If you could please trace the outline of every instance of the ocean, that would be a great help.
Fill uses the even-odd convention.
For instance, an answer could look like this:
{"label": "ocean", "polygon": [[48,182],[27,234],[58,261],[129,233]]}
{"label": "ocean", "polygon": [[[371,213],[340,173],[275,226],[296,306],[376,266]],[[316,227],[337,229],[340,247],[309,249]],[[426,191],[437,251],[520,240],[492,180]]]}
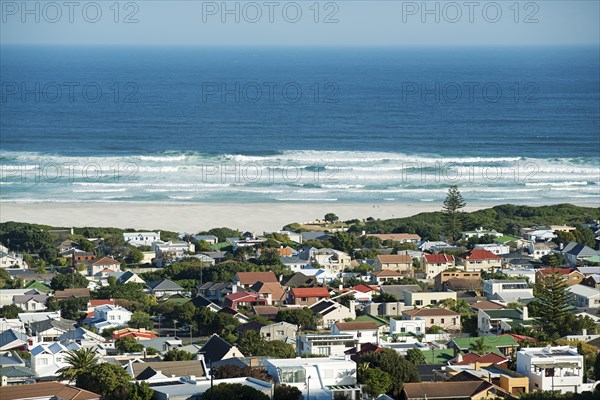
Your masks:
{"label": "ocean", "polygon": [[481,47],[281,48],[1,46],[0,133],[1,199],[8,202],[291,203],[321,202],[344,203],[442,203],[449,185],[457,184],[469,204],[600,203],[600,64],[598,47]]}

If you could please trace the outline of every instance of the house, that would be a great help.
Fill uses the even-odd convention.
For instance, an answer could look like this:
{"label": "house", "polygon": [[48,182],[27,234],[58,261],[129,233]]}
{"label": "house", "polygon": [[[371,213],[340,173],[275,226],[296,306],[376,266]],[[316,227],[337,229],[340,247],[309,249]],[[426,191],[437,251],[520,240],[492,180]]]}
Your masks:
{"label": "house", "polygon": [[71,343],[69,342],[74,342],[84,347],[91,347],[99,345],[107,341],[106,339],[100,335],[99,335],[81,327],[77,327],[65,333],[57,338],[57,341]]}
{"label": "house", "polygon": [[65,346],[59,342],[54,342],[52,343],[41,343],[34,347],[30,350],[31,358],[31,368],[39,378],[48,378],[55,377],[59,375],[58,371],[62,368],[69,366],[65,359],[68,352],[74,350],[78,350],[82,347],[75,343],[71,343],[67,346]]}
{"label": "house", "polygon": [[281,305],[285,302],[286,298],[286,294],[281,285],[277,282],[258,282],[250,287],[250,292],[257,294],[260,297],[265,299],[267,305]]}
{"label": "house", "polygon": [[262,316],[271,321],[275,321],[277,319],[277,315],[280,309],[279,307],[269,306],[256,306],[252,307],[253,314],[257,316]]}
{"label": "house", "polygon": [[224,297],[224,306],[236,310],[241,306],[267,305],[267,299],[257,294],[241,290],[241,291],[230,294]]}
{"label": "house", "polygon": [[258,282],[269,283],[278,283],[278,279],[272,271],[267,271],[265,272],[237,272],[233,279],[233,283],[245,289],[249,289],[250,287],[254,285]]}
{"label": "house", "polygon": [[205,362],[210,366],[213,363],[230,358],[240,357],[244,357],[237,347],[232,345],[214,333],[199,351],[203,354]]}
{"label": "house", "polygon": [[331,333],[335,335],[346,334],[352,335],[354,339],[360,343],[379,343],[379,328],[375,322],[357,322],[353,321],[351,322],[337,322],[331,326]]}
{"label": "house", "polygon": [[34,343],[45,343],[57,341],[59,337],[73,329],[76,323],[74,321],[63,319],[47,319],[39,321],[33,322],[29,324],[30,340]]}
{"label": "house", "polygon": [[347,254],[341,251],[329,248],[317,249],[313,247],[309,247],[298,253],[298,257],[307,261],[311,264],[317,264],[321,268],[325,270],[328,276],[335,277],[339,276],[345,269],[351,267],[351,257]]}
{"label": "house", "polygon": [[593,249],[585,245],[573,242],[570,242],[562,248],[561,253],[565,257],[567,261],[570,266],[575,266],[578,262],[590,257],[596,256],[600,255],[600,252]]}
{"label": "house", "polygon": [[141,340],[152,339],[159,337],[153,332],[147,330],[143,328],[139,329],[133,328],[124,328],[122,329],[116,330],[112,332],[112,338],[116,340],[124,337],[132,337]]}
{"label": "house", "polygon": [[447,299],[457,300],[457,292],[419,292],[405,291],[404,296],[404,302],[406,306],[422,307],[431,306],[435,306]]}
{"label": "house", "polygon": [[166,279],[156,280],[147,284],[151,295],[152,294],[158,298],[167,297],[178,294],[183,294],[186,290],[178,284],[170,280]]}
{"label": "house", "polygon": [[122,234],[123,240],[127,243],[132,245],[136,247],[143,246],[151,246],[153,242],[160,241],[160,231],[158,232],[125,232]]}
{"label": "house", "polygon": [[330,294],[328,288],[324,287],[309,287],[307,288],[293,288],[288,291],[288,304],[308,306],[312,305],[324,299],[330,299]]}
{"label": "house", "polygon": [[[470,381],[444,382],[433,382],[405,383],[400,396],[400,400],[446,400],[450,399],[471,400],[479,400],[495,398],[502,392],[499,387],[482,379]],[[504,394],[500,397],[510,398],[509,394]]]}
{"label": "house", "polygon": [[88,262],[87,267],[87,275],[91,277],[106,269],[108,270],[115,271],[120,270],[121,263],[114,259],[109,257],[102,257],[101,259],[95,260]]}
{"label": "house", "polygon": [[427,280],[432,280],[439,274],[444,271],[455,266],[455,261],[454,256],[450,255],[442,254],[424,254],[421,260],[421,268],[425,270]]}
{"label": "house", "polygon": [[483,249],[474,249],[457,256],[457,258],[460,264],[464,267],[465,271],[479,271],[484,270],[487,272],[492,271],[495,269],[500,269],[502,266],[502,259],[500,256]]}
{"label": "house", "polygon": [[7,329],[0,332],[0,351],[13,350],[23,349],[27,346],[28,342],[28,336],[22,332],[18,330],[12,329]]}
{"label": "house", "polygon": [[90,289],[86,288],[67,288],[63,290],[56,290],[54,293],[54,297],[58,300],[62,300],[74,298],[79,299],[84,299],[90,297]]}
{"label": "house", "polygon": [[531,228],[522,228],[520,231],[521,235],[528,241],[543,242],[549,242],[553,240],[553,239],[557,237],[552,228],[550,227],[535,227]]}
{"label": "house", "polygon": [[292,272],[296,273],[306,268],[313,268],[308,260],[302,259],[296,255],[290,256],[280,256],[280,260],[282,264],[291,270]]}
{"label": "house", "polygon": [[199,242],[203,241],[211,245],[216,245],[218,242],[218,237],[217,237],[213,235],[193,235],[192,238],[197,241]]}
{"label": "house", "polygon": [[283,230],[279,230],[281,231],[269,232],[264,232],[264,236],[275,233],[287,236],[290,240],[296,243],[301,244],[302,244],[303,240],[303,237],[301,233],[299,233],[291,231]]}
{"label": "house", "polygon": [[315,286],[317,283],[317,278],[314,276],[308,276],[300,272],[293,273],[295,274],[285,276],[282,280],[282,285],[283,285],[289,288],[291,287],[310,286]]}
{"label": "house", "polygon": [[481,335],[498,335],[510,330],[514,327],[519,326],[529,326],[533,324],[533,319],[530,319],[528,315],[528,310],[525,305],[522,309],[516,309],[478,310],[478,330]]}
{"label": "house", "polygon": [[536,270],[532,268],[508,268],[501,271],[503,275],[509,278],[522,278],[527,280],[530,284],[535,284],[536,280]]}
{"label": "house", "polygon": [[468,240],[472,237],[481,238],[485,236],[499,237],[504,236],[501,234],[494,230],[486,230],[481,227],[479,227],[473,231],[469,231],[461,232],[461,235],[462,239]]}
{"label": "house", "polygon": [[276,384],[283,384],[296,387],[302,392],[303,398],[308,399],[309,393],[312,400],[330,400],[337,395],[344,396],[351,400],[360,400],[360,387],[357,383],[356,363],[343,357],[328,357],[330,358],[292,359],[266,359],[265,366],[268,374],[275,379]]}
{"label": "house", "polygon": [[215,302],[220,303],[225,296],[229,294],[233,293],[234,284],[230,282],[220,282],[216,283],[211,281],[212,282],[207,282],[197,287],[197,294],[202,296],[211,301]]}
{"label": "house", "polygon": [[412,264],[413,260],[411,256],[406,254],[392,254],[388,255],[378,255],[375,260],[374,267],[374,271],[389,270],[401,272],[403,276],[413,276],[414,270]]}
{"label": "house", "polygon": [[197,308],[203,307],[207,307],[210,311],[217,312],[221,309],[221,307],[200,294],[198,294],[198,295],[190,300],[189,301]]}
{"label": "house", "polygon": [[420,309],[406,310],[402,312],[402,320],[421,320],[425,321],[425,329],[430,328],[433,326],[438,326],[442,328],[446,331],[460,331],[461,327],[461,315],[453,311],[441,308],[422,308]]}
{"label": "house", "polygon": [[576,347],[566,346],[549,346],[542,348],[522,348],[517,352],[516,367],[517,372],[526,376],[529,378],[529,391],[558,391],[561,393],[580,393],[587,390],[591,390],[592,384],[588,384],[584,383],[585,370],[584,366],[583,355],[578,354]]}
{"label": "house", "polygon": [[172,260],[183,258],[186,254],[195,252],[195,246],[193,243],[181,241],[166,241],[159,240],[152,243],[152,249],[155,253],[158,260],[158,264],[162,265],[167,264]]}
{"label": "house", "polygon": [[194,376],[197,379],[206,379],[207,373],[203,360],[194,359],[196,360],[179,361],[133,362],[130,359],[124,369],[131,375],[133,379],[139,382],[144,381],[150,384],[154,382],[164,382],[166,377],[172,380],[176,380],[182,377]]}
{"label": "house", "polygon": [[133,313],[123,307],[110,305],[103,305],[94,309],[94,318],[91,322],[98,331],[98,332],[102,332],[104,329],[125,326],[129,321]]}
{"label": "house", "polygon": [[529,242],[528,247],[529,254],[535,259],[541,259],[542,257],[547,255],[551,253],[552,249],[545,243],[536,242],[532,241],[533,242]]}
{"label": "house", "polygon": [[145,284],[145,281],[141,278],[135,273],[131,271],[117,271],[108,274],[108,277],[114,276],[116,279],[115,283],[118,285],[123,285],[127,283],[134,283]]}
{"label": "house", "polygon": [[585,285],[579,284],[568,286],[567,292],[572,296],[572,304],[577,307],[594,308],[600,308],[600,290]]}
{"label": "house", "polygon": [[[495,358],[505,358],[499,355],[492,353],[482,356],[476,355],[473,353],[468,353],[463,358],[473,360],[470,355],[481,358],[473,363],[460,365],[454,364],[443,368],[443,373],[436,371],[436,381],[443,379],[449,382],[472,381],[485,380],[499,387],[504,391],[518,397],[523,393],[529,393],[529,379],[525,376],[509,369],[505,367],[505,363],[499,364],[489,364],[489,362]],[[478,360],[487,361],[481,364]]]}
{"label": "house", "polygon": [[509,356],[515,352],[519,346],[519,344],[512,335],[506,335],[495,336],[492,335],[488,336],[473,337],[459,338],[455,338],[448,343],[449,348],[453,349],[455,356],[461,352],[465,353],[470,351],[470,347],[474,342],[479,341],[483,338],[484,345],[491,349],[491,351],[504,356]]}
{"label": "house", "polygon": [[597,290],[600,290],[600,274],[594,274],[596,275],[591,275],[585,278],[583,282],[583,284],[589,287],[593,288]]}
{"label": "house", "polygon": [[483,300],[470,305],[470,308],[476,312],[481,309],[482,310],[496,310],[506,308],[503,305],[493,301]]}
{"label": "house", "polygon": [[28,267],[27,263],[23,260],[23,255],[12,252],[0,252],[0,268],[9,269],[27,269]]}
{"label": "house", "polygon": [[163,381],[152,386],[154,392],[153,399],[160,400],[167,400],[171,399],[176,400],[200,399],[204,393],[212,387],[222,384],[237,384],[249,387],[265,395],[269,396],[273,391],[274,384],[262,380],[250,377],[242,377],[210,380],[203,378],[197,378],[194,376],[187,376],[174,381]]}
{"label": "house", "polygon": [[383,283],[397,280],[407,276],[407,275],[401,272],[396,271],[392,270],[387,270],[383,270],[377,271],[371,273],[371,283],[378,285],[382,285]]}
{"label": "house", "polygon": [[32,295],[37,295],[44,294],[39,291],[35,289],[31,289],[25,288],[27,289],[2,289],[0,292],[0,307],[1,307],[13,304],[13,300],[15,296]]}
{"label": "house", "polygon": [[408,320],[390,318],[390,326],[389,335],[407,335],[411,334],[415,336],[420,336],[425,334],[426,327],[426,323],[424,319],[406,319]]}
{"label": "house", "polygon": [[530,288],[528,282],[522,279],[514,279],[502,280],[492,279],[483,281],[483,295],[489,300],[497,300],[505,303],[516,302],[534,298],[533,292],[533,288]]}
{"label": "house", "polygon": [[472,352],[468,352],[470,353],[464,354],[460,353],[454,358],[449,361],[449,364],[455,366],[475,366],[482,367],[489,366],[495,364],[499,365],[506,364],[509,360],[508,358],[493,352],[489,352],[485,354],[479,354]]}
{"label": "house", "polygon": [[8,351],[6,352],[0,353],[0,386],[15,385],[20,385],[35,382],[35,372],[26,366],[26,365],[22,358],[17,353]]}
{"label": "house", "polygon": [[400,243],[411,243],[415,244],[421,241],[421,237],[417,234],[399,233],[392,234],[367,234],[366,237],[375,237],[379,238],[383,242],[388,241]]}
{"label": "house", "polygon": [[4,386],[0,387],[0,398],[4,400],[31,399],[50,399],[73,400],[101,400],[101,395],[72,386],[67,385],[57,382],[43,382],[43,383],[9,386]]}
{"label": "house", "polygon": [[76,249],[71,250],[72,266],[73,266],[77,265],[81,263],[87,264],[94,261],[96,258],[96,254],[93,252],[88,252]]}
{"label": "house", "polygon": [[33,312],[38,311],[42,311],[46,310],[46,302],[49,297],[47,294],[33,294],[29,295],[22,295],[13,297],[13,304],[16,305],[25,311],[29,311]]}
{"label": "house", "polygon": [[315,328],[320,329],[330,329],[333,324],[348,319],[352,319],[356,318],[355,303],[352,299],[348,307],[347,307],[337,302],[327,299],[322,299],[309,307],[313,313],[320,315],[321,319],[321,323]]}
{"label": "house", "polygon": [[550,278],[554,274],[559,274],[562,278],[569,286],[572,285],[579,284],[583,281],[584,277],[581,273],[574,268],[545,268],[536,270],[536,282],[544,282]]}
{"label": "house", "polygon": [[444,271],[435,276],[434,280],[435,290],[445,290],[447,283],[450,279],[460,279],[466,282],[467,286],[474,288],[481,287],[481,271],[464,271],[455,269]]}
{"label": "house", "polygon": [[283,341],[295,340],[298,327],[295,325],[285,322],[278,322],[278,323],[266,325],[260,328],[260,334],[262,338],[268,341],[276,340]]}
{"label": "house", "polygon": [[483,249],[497,255],[509,254],[510,252],[510,248],[508,245],[500,244],[476,244],[473,249]]}

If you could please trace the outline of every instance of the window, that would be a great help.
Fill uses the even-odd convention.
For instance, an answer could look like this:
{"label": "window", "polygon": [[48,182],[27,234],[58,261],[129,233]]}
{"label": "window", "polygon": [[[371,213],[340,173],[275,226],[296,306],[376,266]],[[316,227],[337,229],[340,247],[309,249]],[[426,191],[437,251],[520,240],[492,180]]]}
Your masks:
{"label": "window", "polygon": [[544,370],[545,374],[544,373],[545,377],[551,377],[555,376],[554,373],[555,370],[552,368],[548,368]]}
{"label": "window", "polygon": [[430,305],[434,305],[438,303],[437,302],[436,300],[430,300]]}
{"label": "window", "polygon": [[283,370],[281,373],[281,382],[284,383],[301,383],[305,382],[305,373],[304,369],[300,369],[298,370]]}
{"label": "window", "polygon": [[441,320],[441,323],[444,323],[445,321],[445,320],[443,317]]}
{"label": "window", "polygon": [[401,333],[405,333],[406,332],[406,328],[402,327],[400,330]]}
{"label": "window", "polygon": [[430,323],[433,324],[434,324],[434,319],[432,319],[434,318],[430,319]]}
{"label": "window", "polygon": [[416,300],[415,303],[415,305],[423,305],[423,301],[421,300]]}
{"label": "window", "polygon": [[303,297],[302,299],[301,297],[301,301],[305,302],[309,300],[308,299],[307,297]]}
{"label": "window", "polygon": [[36,359],[36,364],[43,365],[48,365],[48,359],[46,358],[41,358],[37,360]]}

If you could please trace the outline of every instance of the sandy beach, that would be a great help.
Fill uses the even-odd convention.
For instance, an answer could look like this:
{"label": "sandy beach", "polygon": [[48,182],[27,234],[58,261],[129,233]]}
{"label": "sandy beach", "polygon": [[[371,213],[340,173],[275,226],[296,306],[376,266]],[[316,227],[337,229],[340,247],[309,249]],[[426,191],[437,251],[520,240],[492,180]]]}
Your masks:
{"label": "sandy beach", "polygon": [[[323,217],[325,213],[334,212],[343,220],[372,217],[384,219],[411,216],[423,212],[438,211],[442,208],[440,204],[416,205],[381,204],[377,205],[316,203],[312,204],[275,204],[269,203],[255,204],[167,204],[53,203],[1,203],[0,208],[0,222],[13,221],[44,224],[53,226],[72,227],[94,226],[143,229],[159,229],[192,233],[222,226],[259,232],[266,230],[277,230],[286,224],[293,222],[307,222]],[[467,206],[465,211],[472,211],[490,206]]]}

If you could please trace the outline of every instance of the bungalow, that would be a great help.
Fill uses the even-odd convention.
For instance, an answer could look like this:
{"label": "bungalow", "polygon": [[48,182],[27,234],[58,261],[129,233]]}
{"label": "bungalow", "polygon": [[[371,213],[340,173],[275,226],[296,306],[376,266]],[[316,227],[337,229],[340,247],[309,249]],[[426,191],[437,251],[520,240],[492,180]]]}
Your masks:
{"label": "bungalow", "polygon": [[413,276],[414,269],[413,268],[413,260],[411,256],[406,254],[392,254],[388,255],[378,255],[375,260],[374,267],[374,271],[389,270],[401,272],[403,276]]}
{"label": "bungalow", "polygon": [[197,241],[199,242],[203,241],[211,245],[216,245],[218,242],[218,237],[217,237],[213,235],[193,235],[192,238]]}
{"label": "bungalow", "polygon": [[426,321],[423,319],[411,319],[407,320],[390,318],[390,335],[406,335],[411,334],[416,336],[420,336],[425,334],[426,328]]}
{"label": "bungalow", "polygon": [[557,237],[552,228],[548,227],[535,227],[531,228],[522,228],[520,232],[521,234],[526,240],[538,242],[549,242]]}
{"label": "bungalow", "polygon": [[225,296],[224,301],[224,307],[229,307],[234,310],[237,310],[239,306],[248,306],[263,305],[267,305],[267,298],[262,297],[258,294],[248,292],[242,290]]}
{"label": "bungalow", "polygon": [[457,299],[457,292],[419,292],[405,291],[404,296],[404,302],[406,306],[422,307],[431,306],[435,306],[447,299],[450,299],[456,301]]}
{"label": "bungalow", "polygon": [[63,300],[73,298],[79,298],[81,299],[86,298],[90,298],[90,289],[86,288],[67,288],[63,290],[56,290],[54,293],[54,297],[58,300]]}
{"label": "bungalow", "polygon": [[600,291],[596,289],[585,285],[579,284],[569,286],[567,290],[573,298],[571,300],[573,305],[577,307],[594,308],[600,308]]}
{"label": "bungalow", "polygon": [[337,302],[327,299],[323,299],[309,307],[314,314],[318,314],[321,318],[321,323],[315,328],[320,329],[330,329],[333,324],[349,319],[352,319],[356,318],[355,305],[355,301],[350,301],[349,308]]}
{"label": "bungalow", "polygon": [[501,335],[497,336],[491,335],[489,336],[459,338],[455,338],[448,343],[448,348],[454,349],[454,354],[457,355],[461,352],[465,353],[470,351],[471,346],[475,341],[483,340],[484,345],[490,349],[491,351],[504,356],[509,356],[515,352],[519,346],[519,344],[512,335]]}
{"label": "bungalow", "polygon": [[561,275],[563,280],[570,286],[572,285],[579,284],[583,281],[584,277],[580,272],[573,268],[546,268],[537,270],[536,275],[536,282],[544,282],[550,278],[552,274],[557,274]]}
{"label": "bungalow", "polygon": [[386,269],[374,272],[371,273],[371,283],[378,285],[382,285],[383,283],[393,281],[406,277],[406,275],[401,272],[390,270],[384,270]]}
{"label": "bungalow", "polygon": [[379,329],[375,322],[337,322],[331,326],[331,333],[335,335],[346,334],[352,335],[353,338],[360,343],[379,343]]}
{"label": "bungalow", "polygon": [[432,280],[439,274],[444,271],[455,266],[455,261],[454,256],[450,255],[442,254],[424,254],[421,261],[421,268],[425,270],[427,280]]}
{"label": "bungalow", "polygon": [[433,400],[461,399],[462,400],[478,400],[492,398],[497,398],[502,393],[502,397],[509,398],[511,396],[492,383],[480,379],[469,381],[443,382],[433,382],[405,383],[400,396],[400,400],[420,400],[424,399]]}
{"label": "bungalow", "polygon": [[267,305],[282,305],[286,298],[286,293],[278,282],[258,282],[250,287],[250,292],[254,293],[261,297],[265,299]]}
{"label": "bungalow", "polygon": [[435,284],[435,290],[444,290],[448,281],[451,279],[461,279],[472,283],[471,287],[476,288],[481,286],[481,271],[464,271],[456,269],[457,270],[447,270],[440,273],[436,276],[434,280]]}
{"label": "bungalow", "polygon": [[527,306],[524,306],[523,309],[516,309],[478,310],[478,330],[480,335],[499,335],[505,332],[512,330],[513,327],[522,326],[529,326],[533,325],[534,320],[529,318]]}
{"label": "bungalow", "polygon": [[575,266],[578,262],[590,257],[600,255],[600,252],[597,251],[585,245],[573,242],[571,242],[564,246],[561,252],[567,261],[570,266]]}
{"label": "bungalow", "polygon": [[273,271],[268,271],[264,272],[237,272],[233,279],[233,283],[245,289],[249,289],[250,287],[258,282],[269,283],[278,283],[278,280]]}
{"label": "bungalow", "polygon": [[145,281],[141,278],[135,273],[131,271],[117,271],[108,274],[108,277],[114,276],[116,279],[116,285],[123,285],[127,283],[136,283],[145,284]]}
{"label": "bungalow", "polygon": [[27,269],[28,267],[27,263],[24,260],[22,255],[13,252],[7,253],[9,252],[0,252],[0,268],[23,269]]}
{"label": "bungalow", "polygon": [[312,305],[324,299],[330,299],[330,294],[328,288],[324,287],[305,287],[303,288],[293,288],[288,291],[288,304],[308,306]]}
{"label": "bungalow", "polygon": [[183,294],[186,290],[178,284],[170,280],[166,279],[162,279],[157,281],[149,282],[147,285],[151,294],[155,295],[158,298],[165,297],[169,297],[176,294]]}
{"label": "bungalow", "polygon": [[457,256],[460,264],[463,265],[466,271],[479,271],[484,270],[488,272],[502,267],[502,258],[499,256],[483,249],[474,249]]}
{"label": "bungalow", "polygon": [[88,262],[87,269],[87,273],[90,277],[94,276],[103,270],[107,269],[112,271],[116,271],[120,270],[120,262],[112,258],[107,257],[103,257],[103,258],[96,260]]}
{"label": "bungalow", "polygon": [[533,290],[525,280],[521,279],[512,279],[504,280],[492,279],[490,280],[485,280],[483,286],[483,295],[489,300],[496,300],[507,303],[514,302],[519,302],[523,300],[534,299]]}
{"label": "bungalow", "polygon": [[237,347],[229,343],[214,333],[202,347],[199,352],[203,354],[205,362],[209,365],[222,360],[238,357],[244,357],[244,356]]}
{"label": "bungalow", "polygon": [[196,360],[177,361],[135,362],[129,361],[124,369],[138,382],[143,381],[150,383],[156,382],[160,386],[164,385],[166,379],[177,380],[183,377],[193,376],[198,379],[206,378],[207,374],[206,368],[202,360],[194,359]]}
{"label": "bungalow", "polygon": [[76,249],[73,249],[72,251],[71,249],[72,266],[74,266],[81,263],[88,264],[96,259],[96,254],[93,252],[88,252]]}
{"label": "bungalow", "polygon": [[42,311],[46,310],[46,303],[49,298],[48,294],[32,294],[30,295],[19,295],[13,297],[13,303],[25,311],[31,311],[33,312],[38,311]]}
{"label": "bungalow", "polygon": [[396,233],[392,234],[367,234],[366,237],[375,237],[379,238],[382,242],[389,241],[401,243],[411,243],[415,244],[421,241],[421,237],[417,234],[401,233]]}
{"label": "bungalow", "polygon": [[151,246],[155,242],[160,240],[160,236],[161,232],[160,231],[156,232],[124,232],[122,235],[125,242],[132,245],[137,247],[142,246]]}
{"label": "bungalow", "polygon": [[461,315],[453,311],[441,308],[422,308],[420,309],[406,310],[402,312],[402,320],[424,320],[426,329],[437,325],[447,331],[460,331],[461,327]]}
{"label": "bungalow", "polygon": [[278,340],[281,341],[287,341],[291,340],[295,341],[296,337],[296,334],[298,330],[298,326],[283,321],[273,324],[266,325],[261,327],[259,332],[262,338],[268,341]]}

